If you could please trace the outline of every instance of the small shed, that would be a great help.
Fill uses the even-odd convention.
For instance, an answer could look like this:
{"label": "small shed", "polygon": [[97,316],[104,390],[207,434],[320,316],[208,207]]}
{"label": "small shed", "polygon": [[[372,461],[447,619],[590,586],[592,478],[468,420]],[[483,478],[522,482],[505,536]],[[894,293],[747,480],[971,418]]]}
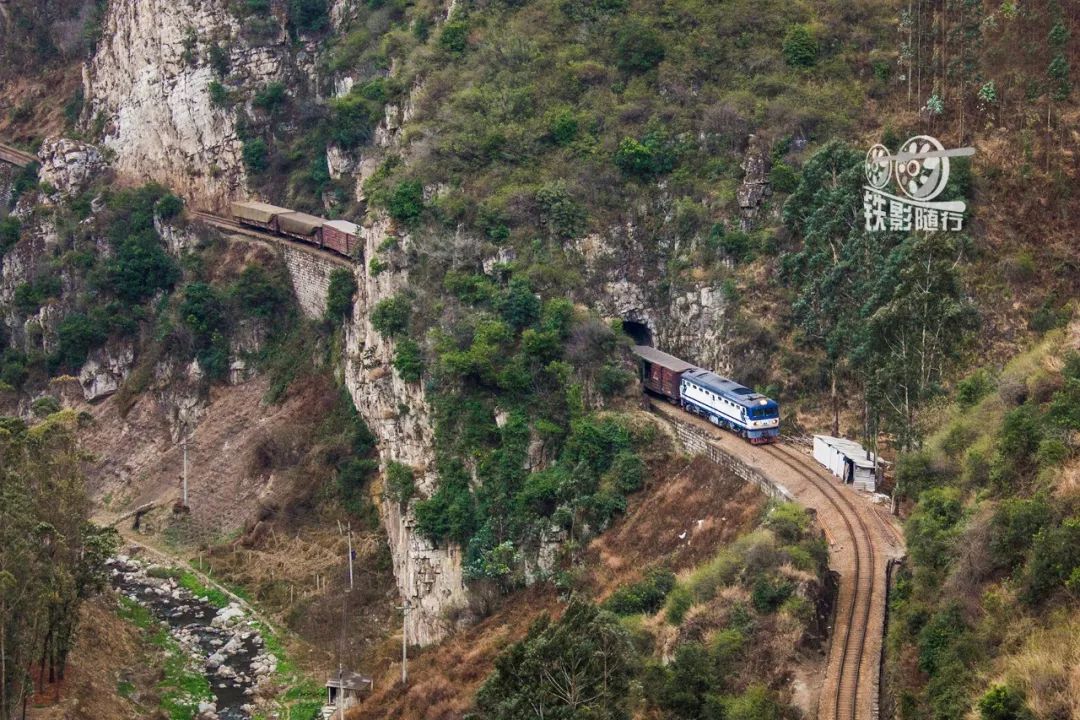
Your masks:
{"label": "small shed", "polygon": [[280,215],[292,212],[288,209],[256,201],[235,201],[230,204],[233,217],[242,223],[253,225],[267,229],[275,229],[275,219]]}
{"label": "small shed", "polygon": [[665,396],[674,401],[678,402],[680,394],[679,389],[682,374],[686,371],[695,367],[692,364],[649,346],[635,345],[632,351],[641,359],[641,381],[647,389]]}
{"label": "small shed", "polygon": [[326,687],[328,694],[328,705],[340,710],[346,709],[358,703],[363,695],[370,693],[373,687],[373,681],[371,677],[348,671],[340,671],[333,674],[326,682]]}
{"label": "small shed", "polygon": [[300,212],[288,212],[277,216],[278,229],[285,234],[307,240],[316,236],[321,229],[325,221],[315,216]]}
{"label": "small shed", "polygon": [[822,435],[815,435],[813,445],[813,457],[828,469],[834,475],[857,489],[872,492],[876,492],[876,474],[878,459],[858,443],[851,440]]}

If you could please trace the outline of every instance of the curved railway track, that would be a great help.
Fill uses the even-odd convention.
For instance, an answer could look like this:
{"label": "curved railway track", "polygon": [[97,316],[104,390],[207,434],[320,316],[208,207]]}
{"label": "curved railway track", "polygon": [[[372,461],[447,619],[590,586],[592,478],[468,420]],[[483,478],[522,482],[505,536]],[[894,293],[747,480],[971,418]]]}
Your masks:
{"label": "curved railway track", "polygon": [[[867,692],[860,683],[866,680],[861,675],[867,633],[874,596],[875,556],[872,537],[861,514],[844,492],[832,481],[819,475],[815,469],[805,467],[805,457],[795,451],[780,445],[763,446],[764,452],[816,486],[833,506],[841,517],[852,544],[853,582],[846,605],[838,608],[830,650],[829,669],[837,671],[826,677],[826,687],[832,686],[830,692],[823,692],[823,696],[831,700],[831,705],[819,705],[819,720],[860,720],[859,701]],[[836,633],[842,624],[842,637]]]}

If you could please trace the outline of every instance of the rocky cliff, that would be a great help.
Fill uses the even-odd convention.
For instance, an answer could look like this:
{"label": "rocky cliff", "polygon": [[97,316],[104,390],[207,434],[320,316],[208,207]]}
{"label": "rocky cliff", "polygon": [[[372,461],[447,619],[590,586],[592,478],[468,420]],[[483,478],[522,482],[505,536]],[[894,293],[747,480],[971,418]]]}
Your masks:
{"label": "rocky cliff", "polygon": [[280,76],[285,51],[280,45],[253,46],[241,36],[238,20],[230,14],[224,0],[136,1],[110,2],[103,22],[102,39],[94,56],[84,69],[86,108],[82,122],[89,127],[101,126],[104,146],[115,154],[114,167],[123,175],[165,183],[197,206],[220,209],[232,198],[245,192],[246,180],[242,159],[242,145],[235,129],[235,110],[215,106],[210,97],[210,85],[217,77],[209,55],[212,46],[224,54],[217,67],[228,66],[228,83],[247,88],[259,87]]}

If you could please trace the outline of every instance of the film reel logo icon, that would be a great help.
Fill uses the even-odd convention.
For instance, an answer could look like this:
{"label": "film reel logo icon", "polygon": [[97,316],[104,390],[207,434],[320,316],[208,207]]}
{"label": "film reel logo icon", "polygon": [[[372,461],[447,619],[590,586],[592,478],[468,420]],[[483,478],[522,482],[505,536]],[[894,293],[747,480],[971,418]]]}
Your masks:
{"label": "film reel logo icon", "polygon": [[902,193],[911,199],[924,202],[932,200],[943,192],[948,183],[950,172],[950,156],[971,156],[974,152],[974,148],[962,148],[955,150],[946,150],[936,138],[926,135],[921,135],[910,138],[902,144],[899,153],[893,156],[883,144],[876,144],[868,151],[865,162],[865,174],[870,187],[884,191],[893,176]]}

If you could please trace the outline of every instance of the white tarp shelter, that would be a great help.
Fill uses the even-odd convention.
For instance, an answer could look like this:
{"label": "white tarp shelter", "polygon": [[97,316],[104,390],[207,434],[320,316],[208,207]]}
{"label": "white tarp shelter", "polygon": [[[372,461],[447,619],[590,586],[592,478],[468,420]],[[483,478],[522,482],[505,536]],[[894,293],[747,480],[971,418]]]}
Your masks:
{"label": "white tarp shelter", "polygon": [[877,458],[858,443],[851,440],[822,435],[815,435],[813,445],[813,457],[844,483],[853,485],[857,489],[872,492],[876,492],[876,468]]}

